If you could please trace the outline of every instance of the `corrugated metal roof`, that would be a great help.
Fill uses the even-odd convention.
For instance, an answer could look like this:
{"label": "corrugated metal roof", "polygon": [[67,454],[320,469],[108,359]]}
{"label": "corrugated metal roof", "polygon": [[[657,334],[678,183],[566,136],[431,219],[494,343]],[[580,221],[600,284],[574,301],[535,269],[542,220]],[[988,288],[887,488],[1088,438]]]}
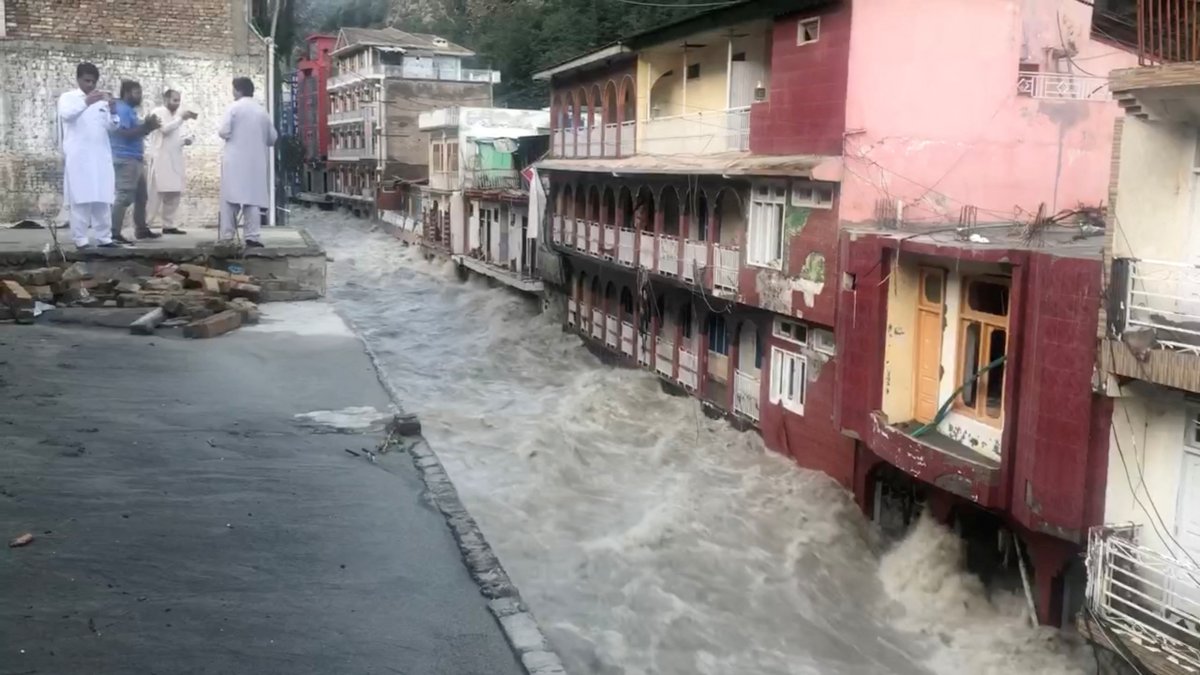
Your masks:
{"label": "corrugated metal roof", "polygon": [[339,42],[345,41],[336,51],[340,51],[360,46],[390,47],[431,52],[441,54],[463,56],[473,56],[474,52],[438,36],[429,34],[406,32],[393,27],[378,29],[349,27],[341,29],[341,35]]}

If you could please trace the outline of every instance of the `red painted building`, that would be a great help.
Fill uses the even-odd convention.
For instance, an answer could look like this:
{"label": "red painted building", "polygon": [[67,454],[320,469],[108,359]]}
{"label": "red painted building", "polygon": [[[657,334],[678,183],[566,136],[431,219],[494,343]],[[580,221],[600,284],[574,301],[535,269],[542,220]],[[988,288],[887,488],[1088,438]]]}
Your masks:
{"label": "red painted building", "polygon": [[299,135],[305,150],[305,170],[301,180],[301,188],[303,192],[321,194],[330,191],[325,176],[325,168],[330,140],[328,119],[330,102],[325,93],[327,82],[332,73],[333,62],[330,55],[336,43],[337,35],[313,34],[306,39],[305,54],[297,63],[296,103]]}
{"label": "red painted building", "polygon": [[[759,430],[768,446],[852,489],[863,509],[878,517],[920,503],[994,544],[1004,532],[1035,569],[1039,616],[1048,623],[1060,620],[1068,563],[1102,516],[1110,403],[1092,392],[1102,242],[1088,236],[1097,218],[1089,207],[1105,202],[1112,123],[1117,114],[1102,78],[1074,72],[1070,58],[1085,55],[1097,70],[1133,56],[1090,39],[1092,9],[1075,1],[905,0],[889,3],[747,0],[627,38],[537,74],[551,84],[551,157],[538,165],[548,179],[549,219],[542,239],[560,260],[557,284],[569,331],[703,400],[711,411]],[[914,38],[946,49],[914,49]]]}

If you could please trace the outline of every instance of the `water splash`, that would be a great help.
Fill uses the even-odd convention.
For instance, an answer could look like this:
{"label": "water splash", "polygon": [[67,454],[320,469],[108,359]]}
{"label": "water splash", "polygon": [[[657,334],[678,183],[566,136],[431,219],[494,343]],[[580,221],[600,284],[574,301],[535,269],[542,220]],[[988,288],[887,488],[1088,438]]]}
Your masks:
{"label": "water splash", "polygon": [[1082,672],[1091,662],[1050,631],[1033,631],[1023,624],[1018,597],[989,598],[961,570],[959,552],[943,530],[924,523],[882,559],[878,538],[844,491],[832,481],[765,450],[758,436],[706,418],[695,401],[666,396],[649,373],[601,366],[574,338],[538,316],[537,303],[479,283],[458,283],[445,263],[432,263],[361,221],[311,212],[299,218],[334,255],[330,287],[333,300],[376,350],[406,409],[415,411],[467,504],[573,674],[671,675],[927,673]]}

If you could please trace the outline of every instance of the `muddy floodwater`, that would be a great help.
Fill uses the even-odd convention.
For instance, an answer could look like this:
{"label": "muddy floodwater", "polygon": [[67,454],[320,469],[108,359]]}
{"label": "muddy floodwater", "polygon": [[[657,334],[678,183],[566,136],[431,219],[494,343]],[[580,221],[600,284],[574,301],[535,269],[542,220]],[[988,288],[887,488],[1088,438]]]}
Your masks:
{"label": "muddy floodwater", "polygon": [[568,667],[574,675],[671,675],[1093,673],[1091,650],[1049,629],[1032,630],[1022,616],[1023,600],[1007,593],[991,597],[957,566],[956,538],[924,520],[903,541],[886,548],[843,490],[829,480],[766,450],[758,437],[705,417],[694,400],[666,396],[648,372],[604,366],[573,337],[539,314],[539,303],[478,281],[459,282],[449,263],[431,263],[365,221],[314,211],[299,211],[294,220],[311,231],[332,256],[329,294],[339,311],[376,351],[405,408],[420,415],[426,433],[470,509]]}

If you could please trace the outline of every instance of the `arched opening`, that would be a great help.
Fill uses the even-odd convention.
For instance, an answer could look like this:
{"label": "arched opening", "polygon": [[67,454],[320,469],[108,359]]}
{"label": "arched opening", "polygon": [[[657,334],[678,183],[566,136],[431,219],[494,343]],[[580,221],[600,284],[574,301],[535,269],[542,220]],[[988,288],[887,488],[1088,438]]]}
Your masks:
{"label": "arched opening", "polygon": [[590,299],[589,301],[592,308],[602,308],[603,297],[601,294],[601,286],[599,277],[592,277]]}
{"label": "arched opening", "polygon": [[569,114],[570,118],[568,122],[567,130],[567,137],[565,141],[568,156],[573,156],[575,151],[578,134],[578,130],[581,125],[581,107],[582,103],[579,98],[578,92],[572,92]]}
{"label": "arched opening", "polygon": [[604,121],[606,125],[611,125],[617,123],[619,119],[618,111],[619,104],[616,83],[610,79],[606,85],[603,97],[604,113]]}
{"label": "arched opening", "polygon": [[676,105],[672,100],[675,91],[678,87],[680,79],[677,75],[675,70],[668,70],[657,78],[651,87],[649,97],[649,118],[654,119],[679,114],[675,109]]}
{"label": "arched opening", "polygon": [[633,313],[634,305],[633,296],[631,291],[628,286],[623,286],[620,295],[620,310],[623,321],[631,321]]}
{"label": "arched opening", "polygon": [[712,227],[711,240],[722,245],[729,246],[736,245],[739,233],[746,231],[746,211],[741,195],[731,188],[724,188],[719,192],[716,202],[716,217]]}
{"label": "arched opening", "polygon": [[694,195],[691,201],[694,209],[693,213],[691,226],[692,230],[691,238],[698,241],[709,241],[709,206],[706,193],[702,190],[697,190]]}
{"label": "arched opening", "polygon": [[664,188],[660,198],[661,206],[664,215],[663,234],[673,236],[679,236],[680,232],[680,206],[678,193],[673,187],[669,186]]}
{"label": "arched opening", "polygon": [[560,156],[564,153],[563,140],[566,135],[564,129],[567,127],[568,117],[565,103],[562,95],[556,94],[553,99],[552,106],[552,124],[554,133],[553,138],[554,147],[552,148],[555,154]]}
{"label": "arched opening", "polygon": [[574,207],[572,211],[572,217],[578,220],[586,219],[586,197],[584,187],[579,187],[575,192],[574,203]]}
{"label": "arched opening", "polygon": [[614,313],[617,308],[617,293],[615,284],[611,281],[609,281],[605,289],[604,308],[605,313],[610,314]]}
{"label": "arched opening", "polygon": [[647,187],[643,186],[638,192],[634,204],[634,228],[638,230],[649,232],[653,232],[655,225],[655,206],[653,192]]}
{"label": "arched opening", "polygon": [[581,307],[585,300],[585,291],[587,288],[587,276],[585,272],[581,271],[578,276],[574,294],[574,298]]}
{"label": "arched opening", "polygon": [[593,223],[599,223],[601,220],[600,213],[601,205],[599,188],[596,185],[592,185],[589,190],[588,197],[588,220]]}
{"label": "arched opening", "polygon": [[678,312],[678,323],[680,327],[682,338],[685,340],[691,340],[695,335],[694,314],[692,304],[690,298],[682,300]]}
{"label": "arched opening", "polygon": [[592,126],[602,126],[608,120],[604,117],[603,96],[599,83],[592,85],[591,92],[590,101],[592,116]]}
{"label": "arched opening", "polygon": [[619,222],[623,227],[633,227],[634,223],[634,204],[632,194],[627,186],[622,186],[619,191],[618,201],[620,209]]}
{"label": "arched opening", "polygon": [[[576,96],[580,106],[579,122],[578,128],[585,129],[589,128],[592,124],[592,108],[588,100],[588,93],[586,89],[582,87],[577,90]],[[579,142],[581,149],[586,142],[586,135],[581,135]]]}
{"label": "arched opening", "polygon": [[708,316],[706,323],[706,333],[708,337],[708,351],[722,355],[728,355],[730,346],[727,324],[724,312],[711,312]]}
{"label": "arched opening", "polygon": [[742,321],[738,327],[738,362],[736,366],[738,370],[751,373],[756,377],[762,366],[763,356],[763,346],[757,330],[757,326],[751,321]]}
{"label": "arched opening", "polygon": [[635,83],[631,76],[626,75],[623,80],[619,90],[620,94],[620,115],[619,117],[622,122],[631,122],[636,120]]}
{"label": "arched opening", "polygon": [[607,186],[604,191],[601,211],[602,223],[606,225],[611,225],[615,223],[616,216],[615,201],[615,196],[612,186]]}
{"label": "arched opening", "polygon": [[561,188],[558,195],[558,200],[556,206],[556,212],[559,217],[570,218],[573,199],[573,187],[569,184]]}

